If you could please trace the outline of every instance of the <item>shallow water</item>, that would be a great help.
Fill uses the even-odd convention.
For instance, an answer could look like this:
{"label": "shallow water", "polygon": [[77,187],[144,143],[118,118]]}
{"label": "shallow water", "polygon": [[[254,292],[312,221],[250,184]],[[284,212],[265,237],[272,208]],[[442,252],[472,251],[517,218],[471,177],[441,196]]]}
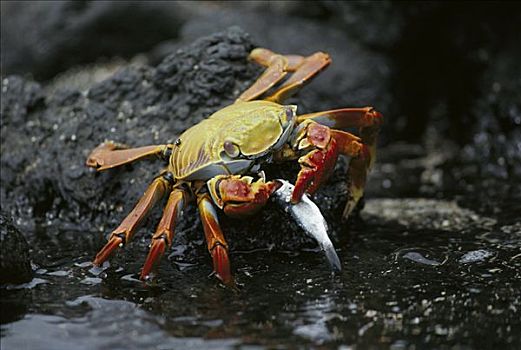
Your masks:
{"label": "shallow water", "polygon": [[[432,217],[449,205],[443,201],[430,200],[422,204],[432,207],[431,212],[423,211],[426,225],[436,227],[436,220],[441,220],[442,229],[429,229],[418,220],[407,223],[394,221],[393,207],[404,216],[412,214],[405,200],[369,200],[362,221],[353,222],[345,228],[341,239],[335,243],[343,268],[336,276],[330,273],[323,257],[317,249],[292,252],[272,250],[232,251],[232,262],[240,288],[238,292],[222,287],[210,273],[211,263],[201,242],[190,255],[180,247],[173,250],[169,263],[162,262],[159,278],[154,286],[145,286],[136,279],[147,250],[145,239],[137,240],[106,269],[93,269],[89,262],[102,242],[95,239],[98,235],[82,232],[40,233],[34,251],[44,263],[36,268],[35,278],[31,283],[2,289],[2,349],[132,349],[136,348],[174,349],[216,349],[290,346],[348,348],[355,344],[361,347],[422,348],[519,347],[521,330],[521,227],[514,217],[502,214],[493,219],[455,206],[450,215],[456,221],[443,228],[443,218]],[[458,224],[458,210],[475,217],[472,221]]]}

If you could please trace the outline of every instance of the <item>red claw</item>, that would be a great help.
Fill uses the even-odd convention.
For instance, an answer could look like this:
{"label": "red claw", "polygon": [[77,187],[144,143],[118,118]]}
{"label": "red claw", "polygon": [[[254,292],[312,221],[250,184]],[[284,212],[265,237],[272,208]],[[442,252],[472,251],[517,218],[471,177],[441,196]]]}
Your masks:
{"label": "red claw", "polygon": [[314,171],[310,168],[304,168],[299,172],[295,186],[292,193],[291,202],[294,204],[299,203],[304,193],[311,183],[313,179]]}
{"label": "red claw", "polygon": [[336,141],[332,138],[326,150],[321,150],[322,155],[322,163],[318,167],[313,182],[306,192],[314,194],[323,183],[325,183],[333,171],[335,166],[338,159],[338,149]]}
{"label": "red claw", "polygon": [[[291,203],[298,203],[301,199],[305,192],[312,194],[316,192],[321,185],[327,180],[333,171],[338,157],[338,148],[336,140],[330,137],[329,132],[323,132],[319,133],[312,129],[319,129],[313,125],[313,128],[307,133],[314,138],[307,138],[315,145],[322,143],[325,148],[319,149],[315,149],[299,159],[302,168],[297,177],[291,198]],[[320,139],[314,135],[321,135]],[[326,127],[319,125],[321,129]]]}
{"label": "red claw", "polygon": [[223,209],[226,215],[233,217],[241,217],[254,215],[256,213],[266,204],[272,193],[280,187],[280,182],[272,181],[266,183],[262,182],[258,182],[251,184],[246,183],[238,179],[228,179],[221,181],[220,188],[221,197],[224,203]]}

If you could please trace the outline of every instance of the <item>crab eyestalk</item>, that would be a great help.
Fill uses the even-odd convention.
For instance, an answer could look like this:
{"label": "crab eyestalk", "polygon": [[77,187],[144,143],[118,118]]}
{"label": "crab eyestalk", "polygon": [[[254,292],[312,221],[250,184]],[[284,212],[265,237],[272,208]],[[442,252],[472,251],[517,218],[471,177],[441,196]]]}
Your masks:
{"label": "crab eyestalk", "polygon": [[299,203],[293,204],[291,201],[294,186],[286,180],[280,179],[275,180],[281,184],[280,188],[274,192],[274,197],[279,205],[287,212],[291,215],[296,222],[305,232],[309,236],[316,240],[319,246],[324,253],[332,270],[337,271],[341,271],[341,263],[327,232],[328,231],[327,224],[319,209],[313,201],[304,193]]}

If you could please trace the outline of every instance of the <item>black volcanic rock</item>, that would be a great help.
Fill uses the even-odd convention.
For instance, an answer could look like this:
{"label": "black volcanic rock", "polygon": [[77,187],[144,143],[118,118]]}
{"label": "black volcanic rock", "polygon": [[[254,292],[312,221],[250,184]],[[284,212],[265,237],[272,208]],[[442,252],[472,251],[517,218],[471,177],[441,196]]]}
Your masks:
{"label": "black volcanic rock", "polygon": [[30,262],[29,250],[29,246],[23,235],[19,232],[5,213],[0,212],[0,243],[1,247],[0,254],[0,283],[5,284],[9,283],[16,284],[27,282],[32,279],[32,270]]}

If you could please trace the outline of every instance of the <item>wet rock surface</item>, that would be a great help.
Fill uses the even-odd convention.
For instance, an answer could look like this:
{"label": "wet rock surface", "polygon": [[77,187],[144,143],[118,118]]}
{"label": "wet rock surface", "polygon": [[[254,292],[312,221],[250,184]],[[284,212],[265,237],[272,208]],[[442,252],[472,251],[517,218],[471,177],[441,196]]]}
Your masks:
{"label": "wet rock surface", "polygon": [[[385,4],[385,11],[370,3],[341,4],[326,1],[303,7],[299,2],[274,4],[244,3],[232,9],[227,3],[194,10],[172,29],[180,36],[130,60],[115,59],[69,70],[47,82],[11,75],[2,77],[0,202],[30,243],[36,276],[28,283],[0,290],[2,305],[2,347],[17,349],[24,345],[34,348],[231,348],[244,345],[320,347],[463,348],[521,347],[521,245],[519,215],[521,195],[520,100],[516,97],[521,85],[513,38],[517,22],[511,4],[492,8],[477,4],[467,15],[475,24],[470,27],[443,18],[458,18],[458,5],[431,4],[422,8],[400,4]],[[289,102],[298,104],[300,113],[346,106],[373,105],[386,114],[377,163],[368,185],[365,209],[347,223],[339,221],[346,195],[345,176],[347,161],[342,160],[329,183],[314,198],[327,219],[343,271],[332,276],[321,253],[273,202],[249,221],[220,218],[231,247],[231,261],[241,289],[237,294],[221,286],[210,273],[211,267],[196,209],[188,207],[178,227],[173,247],[164,257],[155,285],[144,286],[137,279],[161,211],[156,209],[130,244],[102,268],[92,268],[90,261],[162,166],[160,160],[148,160],[99,174],[84,167],[85,158],[92,148],[107,139],[135,146],[172,142],[183,130],[233,101],[262,71],[246,59],[251,48],[261,45],[283,52],[309,53],[321,49],[333,55],[333,65]],[[298,166],[266,167],[268,178],[283,177],[293,182]],[[414,46],[423,50],[417,62],[409,61]],[[237,28],[224,29],[237,23],[253,35]],[[472,41],[471,33],[488,33]],[[440,27],[440,38],[428,31]],[[452,66],[450,53],[457,54]],[[496,16],[504,27],[499,31]]]}
{"label": "wet rock surface", "polygon": [[361,215],[368,220],[373,220],[384,221],[401,225],[406,229],[412,229],[416,230],[429,229],[455,231],[462,231],[469,227],[475,228],[480,227],[492,227],[498,222],[491,218],[481,216],[471,210],[460,207],[457,202],[431,199],[415,198],[417,199],[372,199],[366,200],[366,204]]}
{"label": "wet rock surface", "polygon": [[32,270],[30,260],[29,245],[24,237],[13,225],[10,219],[2,212],[0,212],[0,243],[2,248],[0,254],[0,284],[17,284],[27,282],[32,279]]}

